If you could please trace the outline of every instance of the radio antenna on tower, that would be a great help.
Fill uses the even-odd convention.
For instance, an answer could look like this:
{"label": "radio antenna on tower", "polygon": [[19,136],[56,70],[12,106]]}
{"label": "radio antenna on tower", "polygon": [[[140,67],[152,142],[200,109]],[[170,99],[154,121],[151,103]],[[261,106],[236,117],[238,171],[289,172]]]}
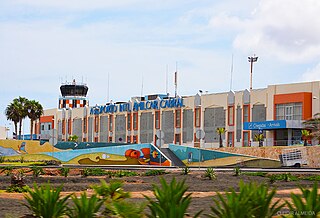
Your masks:
{"label": "radio antenna on tower", "polygon": [[107,83],[108,81],[107,88],[107,102],[109,102],[110,86],[110,76],[108,71],[108,79]]}
{"label": "radio antenna on tower", "polygon": [[177,80],[178,74],[177,76],[178,72],[178,62],[176,62],[176,69],[174,78],[175,92],[175,97],[177,97],[177,82],[178,78]]}
{"label": "radio antenna on tower", "polygon": [[168,63],[166,66],[166,94],[168,94]]}
{"label": "radio antenna on tower", "polygon": [[143,95],[143,84],[144,80],[143,82],[144,77],[143,79],[143,75],[142,73],[142,78],[141,91],[141,98]]}
{"label": "radio antenna on tower", "polygon": [[233,74],[233,53],[232,55],[231,65],[230,74],[230,92],[232,90],[232,86]]}

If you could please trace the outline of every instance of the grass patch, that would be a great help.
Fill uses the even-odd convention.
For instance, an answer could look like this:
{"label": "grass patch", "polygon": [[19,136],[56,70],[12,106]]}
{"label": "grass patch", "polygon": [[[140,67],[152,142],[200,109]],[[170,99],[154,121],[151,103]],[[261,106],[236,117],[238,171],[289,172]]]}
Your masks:
{"label": "grass patch", "polygon": [[153,176],[167,174],[169,173],[164,170],[159,170],[155,169],[157,170],[152,170],[146,171],[144,175],[147,176]]}
{"label": "grass patch", "polygon": [[267,173],[265,172],[242,172],[243,175],[251,176],[255,176],[266,177]]}
{"label": "grass patch", "polygon": [[320,181],[320,175],[311,175],[313,176],[302,177],[303,180],[316,181]]}

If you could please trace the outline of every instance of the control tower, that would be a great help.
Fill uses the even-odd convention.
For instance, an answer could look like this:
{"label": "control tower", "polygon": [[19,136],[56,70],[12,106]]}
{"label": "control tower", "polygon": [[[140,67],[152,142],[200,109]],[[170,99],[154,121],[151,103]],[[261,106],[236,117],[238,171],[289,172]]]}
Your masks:
{"label": "control tower", "polygon": [[59,109],[68,108],[78,108],[83,107],[87,105],[88,107],[89,103],[86,96],[87,96],[88,88],[86,84],[82,83],[77,83],[74,79],[71,83],[69,82],[63,83],[60,87],[61,95],[59,98]]}

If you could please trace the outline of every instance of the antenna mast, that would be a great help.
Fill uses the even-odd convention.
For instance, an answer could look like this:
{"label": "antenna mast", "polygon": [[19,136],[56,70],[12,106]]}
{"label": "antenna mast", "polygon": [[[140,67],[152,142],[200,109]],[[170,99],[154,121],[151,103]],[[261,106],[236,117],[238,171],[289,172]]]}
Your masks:
{"label": "antenna mast", "polygon": [[110,82],[109,84],[110,80],[109,71],[108,73],[108,80],[107,93],[107,102],[109,102],[110,98],[109,100],[110,88]]}
{"label": "antenna mast", "polygon": [[143,75],[142,73],[142,78],[141,91],[141,98],[143,95],[143,84],[144,80],[143,82],[144,77],[143,79]]}
{"label": "antenna mast", "polygon": [[232,59],[230,72],[231,76],[230,77],[230,92],[232,90],[232,86],[233,72],[233,53],[232,55]]}
{"label": "antenna mast", "polygon": [[177,78],[178,74],[177,76],[178,72],[178,64],[176,61],[176,68],[174,80],[175,90],[175,97],[177,97]]}
{"label": "antenna mast", "polygon": [[166,94],[168,94],[168,63],[166,66]]}

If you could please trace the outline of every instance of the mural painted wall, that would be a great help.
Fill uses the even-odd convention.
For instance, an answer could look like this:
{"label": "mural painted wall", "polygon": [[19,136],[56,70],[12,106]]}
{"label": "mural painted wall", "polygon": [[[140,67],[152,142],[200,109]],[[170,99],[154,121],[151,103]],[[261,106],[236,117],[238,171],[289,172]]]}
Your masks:
{"label": "mural painted wall", "polygon": [[280,167],[280,160],[275,160],[253,156],[234,153],[225,152],[213,150],[209,150],[201,149],[190,147],[170,144],[169,149],[181,160],[188,166],[202,166],[206,167],[208,166],[212,167],[231,166],[235,166],[239,165],[247,167]]}
{"label": "mural painted wall", "polygon": [[100,143],[84,143],[64,142],[60,142],[55,146],[53,146],[47,142],[14,140],[0,140],[0,156],[4,156],[8,159],[15,160],[19,160],[23,156],[24,160],[28,161],[51,160],[58,160],[65,164],[76,164],[99,165],[158,165],[171,166],[171,161],[166,158],[157,147],[151,144],[122,144]]}

